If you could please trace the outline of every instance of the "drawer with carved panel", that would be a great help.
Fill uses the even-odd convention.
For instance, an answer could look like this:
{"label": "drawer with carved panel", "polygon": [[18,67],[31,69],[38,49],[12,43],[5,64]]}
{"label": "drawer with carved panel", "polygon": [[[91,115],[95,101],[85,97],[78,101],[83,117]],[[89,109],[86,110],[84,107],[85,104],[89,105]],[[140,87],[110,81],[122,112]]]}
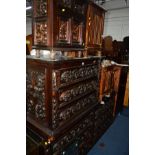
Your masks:
{"label": "drawer with carved panel", "polygon": [[94,112],[90,112],[86,115],[85,115],[83,119],[74,126],[61,137],[54,143],[53,143],[52,147],[53,151],[53,155],[67,154],[66,153],[66,148],[71,145],[75,142],[77,143],[75,144],[78,149],[78,154],[83,155],[89,150],[93,143],[92,139],[93,135],[92,129],[93,129]]}
{"label": "drawer with carved panel", "polygon": [[94,59],[95,60],[91,60],[83,59],[85,60],[80,59],[76,59],[76,62],[75,59],[73,63],[73,61],[68,61],[65,65],[65,66],[61,63],[59,64],[59,68],[55,69],[52,70],[52,85],[53,89],[57,89],[56,90],[62,87],[65,87],[69,85],[84,81],[85,80],[92,78],[97,78],[98,76],[99,70],[98,66],[99,64],[98,60]]}
{"label": "drawer with carved panel", "polygon": [[91,107],[95,104],[97,104],[97,97],[95,93],[92,93],[88,94],[88,95],[73,102],[69,102],[66,106],[62,108],[61,105],[64,105],[60,103],[61,104],[57,103],[54,99],[52,105],[52,113],[53,111],[52,116],[52,128],[55,129],[60,127],[66,124],[71,120],[75,119],[78,115],[82,115],[87,109]]}

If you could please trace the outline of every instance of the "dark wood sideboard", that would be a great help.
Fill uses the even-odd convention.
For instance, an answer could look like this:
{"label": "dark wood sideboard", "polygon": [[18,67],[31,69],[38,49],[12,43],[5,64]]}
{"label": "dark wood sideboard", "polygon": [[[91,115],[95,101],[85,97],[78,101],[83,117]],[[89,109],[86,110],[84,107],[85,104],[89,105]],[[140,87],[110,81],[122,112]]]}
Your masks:
{"label": "dark wood sideboard", "polygon": [[[27,138],[27,155],[33,154],[34,155],[86,155],[90,148],[95,144],[99,137],[103,134],[113,121],[114,98],[113,94],[110,98],[106,99],[104,105],[100,104],[99,95],[101,63],[101,58],[97,57],[87,57],[87,53],[85,58],[76,58],[72,59],[64,56],[58,60],[53,60],[45,57],[38,58],[31,56],[27,56],[26,67],[26,98],[27,120],[26,128]],[[32,28],[32,49],[67,52],[74,51],[78,52],[83,51],[96,53],[102,49],[102,37],[104,26],[104,16],[105,10],[99,7],[91,1],[85,0],[34,0],[33,3]]]}
{"label": "dark wood sideboard", "polygon": [[[113,115],[114,102],[113,97],[105,102],[107,103],[103,105],[99,104],[99,78],[100,60],[97,58],[93,58],[71,59],[55,61],[54,60],[39,58],[34,58],[28,55],[27,59],[26,80],[27,93],[26,97],[27,119],[27,136],[32,138],[29,138],[27,138],[27,143],[33,144],[31,139],[34,141],[34,145],[38,146],[37,155],[52,155],[59,155],[63,154],[72,155],[73,153],[79,155],[86,155],[90,149],[109,126],[113,120]],[[27,155],[29,150],[31,148],[27,148]]]}

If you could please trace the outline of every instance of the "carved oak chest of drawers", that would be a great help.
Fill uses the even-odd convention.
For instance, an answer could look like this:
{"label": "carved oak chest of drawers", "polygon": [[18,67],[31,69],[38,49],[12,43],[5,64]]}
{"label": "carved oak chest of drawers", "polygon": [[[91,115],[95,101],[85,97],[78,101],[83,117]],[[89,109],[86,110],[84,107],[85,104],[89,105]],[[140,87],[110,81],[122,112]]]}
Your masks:
{"label": "carved oak chest of drawers", "polygon": [[45,155],[51,152],[55,155],[60,155],[65,149],[67,153],[67,146],[74,146],[76,151],[76,146],[81,148],[77,151],[81,150],[81,154],[85,154],[90,149],[93,144],[93,133],[94,111],[93,113],[94,108],[98,103],[98,93],[99,83],[98,79],[99,73],[99,62],[98,58],[74,59],[67,60],[55,61],[44,59],[38,59],[30,57],[27,57],[26,82],[26,90],[27,92],[26,97],[27,119],[27,129],[32,131],[40,137],[42,137],[41,143],[48,146]]}

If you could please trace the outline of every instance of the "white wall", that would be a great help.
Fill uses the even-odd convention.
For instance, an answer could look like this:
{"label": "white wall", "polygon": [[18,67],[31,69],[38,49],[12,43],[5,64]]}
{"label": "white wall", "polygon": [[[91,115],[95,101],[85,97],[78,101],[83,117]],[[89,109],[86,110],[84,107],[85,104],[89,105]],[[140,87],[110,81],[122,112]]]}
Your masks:
{"label": "white wall", "polygon": [[32,22],[31,18],[26,18],[26,35],[32,34]]}
{"label": "white wall", "polygon": [[114,40],[122,41],[125,36],[129,36],[129,8],[122,8],[118,9],[108,10],[105,15],[104,32],[103,37],[107,36],[109,35],[113,37],[113,41]]}

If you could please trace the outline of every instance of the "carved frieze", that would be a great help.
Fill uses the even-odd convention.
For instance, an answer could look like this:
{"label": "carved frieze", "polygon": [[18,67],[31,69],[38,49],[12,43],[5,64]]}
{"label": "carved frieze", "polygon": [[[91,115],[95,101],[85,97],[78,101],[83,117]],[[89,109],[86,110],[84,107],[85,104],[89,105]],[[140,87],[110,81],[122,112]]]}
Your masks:
{"label": "carved frieze", "polygon": [[75,87],[61,92],[59,98],[60,101],[63,102],[68,102],[72,100],[76,97],[81,96],[81,95],[86,93],[97,89],[97,81],[95,80],[93,80],[84,84],[79,85]]}
{"label": "carved frieze", "polygon": [[33,114],[36,118],[43,119],[46,117],[45,110],[45,73],[40,72],[36,71],[28,71],[26,74],[26,94],[26,99],[27,113]]}
{"label": "carved frieze", "polygon": [[60,80],[61,78],[61,83],[73,82],[73,81],[88,77],[95,76],[97,76],[98,72],[98,66],[94,65],[96,66],[88,66],[80,68],[76,69],[78,68],[74,69],[66,70],[61,73],[61,77]]}

